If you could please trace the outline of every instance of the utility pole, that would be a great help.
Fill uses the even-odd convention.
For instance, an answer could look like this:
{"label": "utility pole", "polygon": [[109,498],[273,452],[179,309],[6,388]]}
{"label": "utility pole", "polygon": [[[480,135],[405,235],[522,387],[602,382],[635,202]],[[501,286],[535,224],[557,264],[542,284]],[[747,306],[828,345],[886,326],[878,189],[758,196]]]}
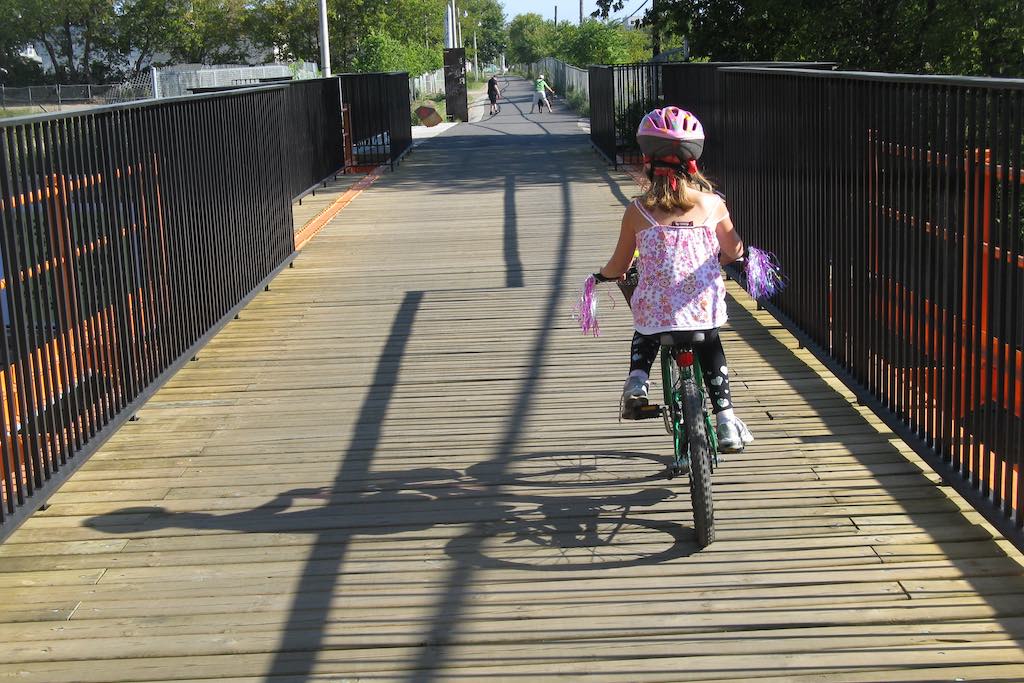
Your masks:
{"label": "utility pole", "polygon": [[582,25],[583,21],[583,0],[580,0],[579,7],[579,24]]}
{"label": "utility pole", "polygon": [[330,52],[328,30],[328,22],[326,0],[319,0],[319,23],[321,58],[321,70],[324,77],[331,77]]}
{"label": "utility pole", "polygon": [[453,43],[454,43],[452,26],[453,20],[452,16],[453,10],[451,0],[446,5],[445,19],[444,46],[447,49],[454,47]]}
{"label": "utility pole", "polygon": [[556,27],[557,27],[558,21],[558,7],[557,5],[558,4],[554,5],[554,22]]}
{"label": "utility pole", "polygon": [[652,0],[651,14],[652,18],[651,28],[652,30],[652,52],[654,57],[656,57],[661,53],[661,49],[659,27],[660,21],[657,13],[658,9],[658,0]]}
{"label": "utility pole", "polygon": [[474,36],[474,71],[478,79],[479,77],[479,64],[478,60],[477,39],[477,31],[478,30],[474,29],[473,38]]}

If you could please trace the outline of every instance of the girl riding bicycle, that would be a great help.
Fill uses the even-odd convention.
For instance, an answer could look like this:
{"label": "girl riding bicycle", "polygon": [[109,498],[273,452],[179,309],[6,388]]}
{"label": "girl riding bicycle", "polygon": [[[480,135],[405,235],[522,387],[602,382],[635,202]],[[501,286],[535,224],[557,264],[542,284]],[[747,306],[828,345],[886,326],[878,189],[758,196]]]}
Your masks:
{"label": "girl riding bicycle", "polygon": [[[728,368],[718,329],[727,321],[725,289],[720,267],[742,257],[743,245],[731,222],[725,203],[696,166],[704,145],[704,130],[694,115],[673,106],[647,113],[637,131],[637,142],[644,156],[645,170],[650,183],[646,191],[625,209],[617,245],[608,263],[594,277],[605,282],[623,277],[637,253],[638,284],[630,300],[636,330],[631,344],[630,371],[623,388],[621,414],[624,419],[635,419],[640,409],[648,403],[649,375],[660,347],[660,333],[671,332],[679,344],[692,343],[703,370],[704,379],[716,418],[719,449],[724,452],[740,452],[754,437],[733,411]],[[704,332],[703,341],[694,342],[693,332]]]}

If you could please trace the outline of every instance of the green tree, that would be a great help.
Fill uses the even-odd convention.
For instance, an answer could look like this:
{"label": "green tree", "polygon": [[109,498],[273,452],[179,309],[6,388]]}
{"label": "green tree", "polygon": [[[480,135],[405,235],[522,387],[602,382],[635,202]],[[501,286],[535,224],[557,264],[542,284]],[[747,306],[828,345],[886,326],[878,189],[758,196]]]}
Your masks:
{"label": "green tree", "polygon": [[257,44],[274,48],[282,59],[293,61],[306,61],[316,63],[320,61],[318,32],[319,28],[318,6],[316,0],[257,0],[250,9],[247,19],[247,28],[252,41]]}
{"label": "green tree", "polygon": [[553,54],[555,46],[555,28],[551,22],[546,22],[539,14],[533,13],[517,15],[509,24],[508,33],[508,59],[515,64],[527,64]]}
{"label": "green tree", "polygon": [[[471,60],[476,56],[482,65],[495,62],[501,53],[505,51],[508,41],[508,34],[506,28],[506,21],[502,5],[496,0],[463,0],[458,7],[467,14],[462,19],[464,46],[467,50],[467,57]],[[476,31],[478,55],[473,54],[473,38]]]}
{"label": "green tree", "polygon": [[581,67],[585,67],[592,64],[603,64],[624,63],[643,60],[649,56],[648,35],[642,31],[628,29],[620,23],[609,23],[588,19],[579,25],[564,23],[559,25],[557,31],[557,47],[553,55],[566,62]]}
{"label": "green tree", "polygon": [[443,49],[445,5],[444,0],[391,0],[385,6],[385,14],[378,27],[402,42],[408,44],[418,44],[428,48]]}
{"label": "green tree", "polygon": [[383,72],[406,71],[414,76],[442,67],[442,53],[418,43],[403,43],[383,30],[375,29],[361,41],[353,62],[354,70],[361,72]]}
{"label": "green tree", "polygon": [[[811,0],[659,0],[657,16],[648,11],[642,20],[645,25],[657,25],[661,31],[688,37],[693,58],[717,61],[750,60],[809,60],[834,61],[846,69],[910,72],[947,72],[978,75],[1024,76],[1024,0],[840,0],[828,3]],[[605,16],[622,8],[621,0],[598,0],[598,15]]]}
{"label": "green tree", "polygon": [[151,66],[156,53],[170,49],[174,42],[173,36],[181,20],[185,7],[181,0],[122,0],[115,5],[114,34],[110,42],[120,54],[126,56],[129,73],[137,74]]}
{"label": "green tree", "polygon": [[63,0],[57,3],[50,0],[20,0],[5,18],[19,36],[21,44],[36,43],[41,45],[54,66],[56,81],[64,83],[85,83],[103,80],[119,72],[124,60],[116,48],[114,0]]}
{"label": "green tree", "polygon": [[18,86],[36,84],[42,82],[43,74],[39,64],[19,56],[28,43],[20,18],[20,0],[0,0],[0,15],[6,19],[0,23],[0,83],[9,86]]}
{"label": "green tree", "polygon": [[245,61],[252,44],[247,41],[246,28],[248,7],[245,0],[184,0],[183,10],[175,19],[171,36],[167,46],[168,51],[175,62],[204,64],[233,63]]}

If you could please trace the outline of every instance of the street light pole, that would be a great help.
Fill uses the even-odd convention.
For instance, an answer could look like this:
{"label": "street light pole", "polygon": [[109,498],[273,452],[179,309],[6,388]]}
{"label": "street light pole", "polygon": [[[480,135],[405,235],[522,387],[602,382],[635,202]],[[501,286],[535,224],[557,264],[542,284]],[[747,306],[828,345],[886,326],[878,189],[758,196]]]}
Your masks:
{"label": "street light pole", "polygon": [[328,24],[326,0],[319,0],[319,23],[321,56],[321,68],[323,77],[331,77],[330,51],[328,32]]}
{"label": "street light pole", "polygon": [[659,24],[660,20],[658,14],[658,0],[652,0],[651,15],[653,20],[652,25],[652,52],[654,57],[657,57],[661,52],[661,39],[659,29]]}
{"label": "street light pole", "polygon": [[479,67],[477,47],[477,32],[474,28],[474,35],[473,33],[474,41],[474,72],[479,79]]}

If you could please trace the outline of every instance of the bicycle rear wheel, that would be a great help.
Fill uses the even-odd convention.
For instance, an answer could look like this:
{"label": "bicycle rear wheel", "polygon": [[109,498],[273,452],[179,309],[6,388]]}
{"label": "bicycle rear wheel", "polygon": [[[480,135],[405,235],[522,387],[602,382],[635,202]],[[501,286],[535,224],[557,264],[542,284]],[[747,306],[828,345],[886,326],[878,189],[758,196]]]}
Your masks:
{"label": "bicycle rear wheel", "polygon": [[679,369],[672,354],[671,347],[663,345],[660,350],[662,369],[662,380],[664,400],[663,405],[663,416],[666,432],[673,437],[673,462],[668,466],[667,474],[669,479],[687,473],[689,469],[689,464],[685,432],[685,428],[683,424],[682,398]]}
{"label": "bicycle rear wheel", "polygon": [[703,548],[713,542],[715,537],[714,515],[711,478],[712,474],[711,450],[704,415],[704,399],[693,373],[687,373],[682,379],[683,418],[689,454],[689,472],[691,497],[698,545]]}

